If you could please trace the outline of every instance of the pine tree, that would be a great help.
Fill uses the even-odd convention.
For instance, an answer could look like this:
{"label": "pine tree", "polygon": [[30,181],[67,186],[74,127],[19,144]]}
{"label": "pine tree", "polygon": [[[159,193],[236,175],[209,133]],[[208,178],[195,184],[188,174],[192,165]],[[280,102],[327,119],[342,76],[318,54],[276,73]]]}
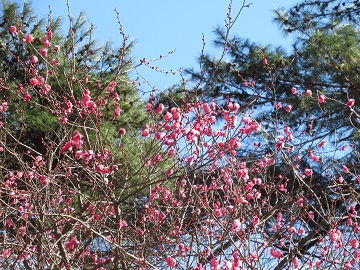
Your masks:
{"label": "pine tree", "polygon": [[[16,138],[26,145],[31,145],[35,151],[46,156],[48,144],[56,144],[70,132],[68,127],[75,128],[71,123],[75,123],[80,115],[68,117],[62,115],[54,116],[53,112],[45,110],[47,100],[56,100],[60,99],[71,102],[83,96],[86,89],[91,89],[91,99],[96,103],[107,102],[106,109],[102,111],[102,115],[89,115],[83,119],[83,124],[95,128],[99,123],[103,123],[100,136],[109,149],[113,150],[128,173],[135,174],[134,168],[141,160],[136,150],[141,142],[140,130],[147,119],[146,113],[143,109],[144,104],[134,83],[130,79],[128,73],[132,65],[130,54],[133,43],[131,42],[118,48],[109,41],[99,47],[94,37],[93,30],[94,26],[87,23],[85,13],[80,13],[78,17],[71,19],[71,26],[67,34],[63,35],[62,18],[37,19],[33,13],[30,5],[27,1],[21,6],[10,1],[3,1],[0,33],[1,37],[1,72],[3,76],[3,85],[10,89],[17,89],[15,94],[10,91],[1,91],[1,96],[13,104],[8,111],[7,123],[9,133],[17,134]],[[52,87],[48,97],[41,94],[42,86],[31,85],[31,80],[34,76],[46,79],[46,84]],[[32,63],[33,71],[29,70],[26,64],[30,63],[29,54],[38,59]],[[15,26],[18,30],[16,34],[9,32],[10,26]],[[47,60],[40,52],[41,48],[47,49]],[[122,135],[118,132],[121,127],[127,131],[127,135]],[[88,129],[88,135],[93,137],[99,135]],[[44,46],[45,39],[52,43],[48,48]],[[134,153],[132,157],[120,154],[124,151],[128,153]],[[29,43],[25,40],[29,35],[34,40]],[[29,103],[21,102],[28,95]],[[53,69],[53,74],[47,74],[48,69]],[[116,108],[121,117],[114,115]],[[34,75],[35,69],[43,73]],[[62,49],[57,53],[55,45]],[[44,105],[34,107],[35,103]],[[52,167],[56,166],[56,158]],[[44,37],[44,32],[50,35]],[[65,122],[71,124],[66,127]],[[77,78],[72,81],[68,78]],[[134,151],[129,151],[133,147]]]}
{"label": "pine tree", "polygon": [[[305,240],[293,243],[289,241],[284,246],[280,244],[276,247],[290,253],[280,262],[276,269],[280,269],[289,263],[297,252],[303,256],[319,244],[319,240],[327,236],[333,221],[329,220],[326,213],[336,213],[340,217],[337,221],[340,225],[344,225],[348,211],[347,205],[353,200],[352,191],[360,192],[355,176],[359,173],[357,150],[359,146],[360,117],[357,112],[355,99],[359,96],[359,61],[360,57],[359,30],[360,1],[302,1],[287,11],[277,10],[274,21],[278,23],[285,35],[294,34],[295,39],[290,52],[281,47],[258,44],[238,37],[228,38],[227,31],[220,28],[215,29],[216,38],[213,44],[221,50],[227,47],[226,61],[221,61],[210,55],[201,55],[199,61],[202,71],[191,69],[187,70],[199,87],[189,91],[189,98],[198,92],[209,102],[215,101],[220,109],[225,108],[229,102],[238,102],[244,112],[247,108],[253,108],[253,115],[266,131],[267,140],[261,139],[260,146],[255,149],[253,145],[243,146],[237,157],[246,160],[250,157],[262,156],[266,153],[284,147],[292,151],[290,157],[300,156],[301,160],[298,165],[298,169],[312,168],[312,179],[308,186],[302,185],[295,172],[280,155],[276,164],[264,178],[277,185],[283,184],[285,177],[288,190],[286,198],[279,194],[272,194],[270,203],[275,207],[279,202],[289,200],[281,207],[288,210],[289,218],[294,210],[293,205],[300,196],[307,199],[307,210],[317,213],[312,221],[308,221],[307,225],[313,235]],[[338,190],[332,188],[333,179],[328,178],[332,174],[340,176],[343,167],[350,170],[345,177],[341,195]],[[294,131],[295,141],[277,145],[277,139],[281,130],[289,126]],[[314,149],[318,150],[325,141],[336,150],[318,162]],[[309,140],[305,143],[296,140],[296,134],[308,134]],[[269,219],[268,235],[276,235],[271,226],[275,219]],[[355,208],[360,210],[360,205],[356,203]],[[346,152],[346,148],[353,150]]]}

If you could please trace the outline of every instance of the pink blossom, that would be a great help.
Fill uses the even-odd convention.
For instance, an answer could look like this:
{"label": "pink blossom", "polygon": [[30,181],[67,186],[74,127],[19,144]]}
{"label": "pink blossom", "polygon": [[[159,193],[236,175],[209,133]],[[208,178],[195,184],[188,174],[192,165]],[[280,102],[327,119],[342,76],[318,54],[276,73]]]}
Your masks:
{"label": "pink blossom", "polygon": [[292,109],[292,106],[291,105],[287,105],[285,109],[286,111],[286,112],[290,113]]}
{"label": "pink blossom", "polygon": [[97,172],[101,173],[104,169],[104,165],[100,164],[98,166],[97,164],[96,171]]}
{"label": "pink blossom", "polygon": [[291,234],[295,234],[296,232],[296,228],[292,226],[293,227],[288,228],[288,230]]}
{"label": "pink blossom", "polygon": [[44,95],[48,95],[49,94],[51,89],[51,85],[47,84],[44,84],[43,88],[39,91],[40,93]]}
{"label": "pink blossom", "polygon": [[319,148],[321,148],[326,145],[327,141],[323,141],[319,144]]}
{"label": "pink blossom", "polygon": [[162,156],[159,152],[158,154],[156,154],[154,159],[153,160],[154,163],[161,162],[162,160]]}
{"label": "pink blossom", "polygon": [[275,109],[281,109],[282,108],[282,104],[281,103],[277,103],[275,107],[277,108]]}
{"label": "pink blossom", "polygon": [[219,143],[218,141],[218,147],[221,148],[225,148],[225,142],[224,141],[220,141]]}
{"label": "pink blossom", "polygon": [[351,107],[354,105],[355,101],[354,99],[349,99],[347,103],[346,102],[346,106]]}
{"label": "pink blossom", "polygon": [[79,150],[75,152],[75,156],[77,160],[81,159],[83,156],[83,152],[80,150]]}
{"label": "pink blossom", "polygon": [[292,134],[291,133],[291,128],[289,126],[285,126],[284,129],[284,133],[288,135]]}
{"label": "pink blossom", "polygon": [[253,219],[253,226],[256,227],[257,227],[260,221],[259,217],[258,216],[254,216]]}
{"label": "pink blossom", "polygon": [[229,143],[232,148],[234,148],[239,149],[241,146],[241,141],[237,138],[232,138]]}
{"label": "pink blossom", "polygon": [[220,270],[219,266],[219,262],[215,256],[210,262],[210,266],[211,265],[213,270]]}
{"label": "pink blossom", "polygon": [[294,94],[294,95],[298,93],[296,88],[294,87],[292,87],[291,90],[292,94]]}
{"label": "pink blossom", "polygon": [[240,107],[241,106],[237,103],[234,103],[233,105],[232,112],[237,112]]}
{"label": "pink blossom", "polygon": [[212,109],[208,104],[204,104],[204,107],[203,108],[205,113],[209,113],[213,110]]}
{"label": "pink blossom", "polygon": [[75,130],[74,133],[74,135],[71,141],[74,146],[78,149],[80,149],[83,143],[83,139],[82,141],[83,135],[81,135],[79,131]]}
{"label": "pink blossom", "polygon": [[353,247],[351,248],[357,249],[359,246],[359,241],[356,239],[352,239],[351,241],[350,239],[350,245]]}
{"label": "pink blossom", "polygon": [[118,224],[120,228],[126,228],[128,225],[126,221],[123,220],[118,223]]}
{"label": "pink blossom", "polygon": [[35,86],[39,84],[39,83],[38,79],[35,78],[31,78],[30,80],[30,84],[33,86]]}
{"label": "pink blossom", "polygon": [[17,30],[16,26],[12,25],[11,27],[10,25],[10,32],[16,35],[17,35]]}
{"label": "pink blossom", "polygon": [[273,257],[279,259],[282,255],[281,251],[280,250],[276,250],[272,248],[271,247],[270,253]]}
{"label": "pink blossom", "polygon": [[300,198],[300,199],[296,201],[296,204],[301,207],[305,206],[304,205],[304,198]]}
{"label": "pink blossom", "polygon": [[40,178],[41,183],[45,186],[48,186],[49,182],[48,178],[46,177],[48,176],[42,175]]}
{"label": "pink blossom", "polygon": [[118,108],[115,108],[114,113],[114,117],[119,117],[121,113],[121,111],[120,107],[116,107]]}
{"label": "pink blossom", "polygon": [[69,141],[65,142],[65,143],[61,150],[61,153],[64,153],[66,151],[71,151],[73,149],[73,145],[71,141]]}
{"label": "pink blossom", "polygon": [[46,37],[50,39],[52,38],[53,34],[54,33],[50,30],[46,33]]}
{"label": "pink blossom", "polygon": [[150,130],[147,128],[143,129],[143,130],[141,134],[143,137],[148,137],[150,133]]}
{"label": "pink blossom", "polygon": [[309,211],[308,214],[308,216],[309,220],[313,220],[315,215],[314,216],[314,212],[313,211]]}
{"label": "pink blossom", "polygon": [[341,236],[341,234],[340,230],[330,230],[330,239],[332,242],[336,242],[340,240]]}
{"label": "pink blossom", "polygon": [[169,151],[168,155],[170,156],[168,157],[173,157],[175,154],[175,149],[174,148],[170,148]]}
{"label": "pink blossom", "polygon": [[46,57],[48,53],[48,49],[46,48],[42,48],[41,47],[40,52],[42,55],[42,56]]}
{"label": "pink blossom", "polygon": [[293,260],[294,268],[297,269],[299,268],[299,261],[297,257],[296,256]]}
{"label": "pink blossom", "polygon": [[279,149],[282,149],[284,146],[284,142],[285,141],[281,140],[280,141],[276,143],[276,147]]}
{"label": "pink blossom", "polygon": [[305,169],[304,171],[305,175],[309,177],[309,175],[310,177],[313,173],[312,169]]}
{"label": "pink blossom", "polygon": [[37,63],[38,61],[38,57],[34,55],[33,55],[30,60],[31,63]]}
{"label": "pink blossom", "polygon": [[172,121],[173,117],[172,113],[169,112],[166,112],[165,116],[164,114],[164,120],[167,121]]}
{"label": "pink blossom", "polygon": [[60,51],[60,45],[55,45],[54,48],[55,51],[58,52]]}
{"label": "pink blossom", "polygon": [[164,106],[161,102],[156,110],[156,113],[159,114],[161,114],[162,113],[164,109]]}
{"label": "pink blossom", "polygon": [[114,88],[112,86],[108,86],[108,91],[109,93],[113,93],[114,92]]}
{"label": "pink blossom", "polygon": [[45,40],[43,43],[43,44],[45,48],[49,48],[50,44],[51,44],[49,40]]}
{"label": "pink blossom", "polygon": [[308,89],[309,90],[306,90],[305,94],[308,96],[312,96],[312,91]]}
{"label": "pink blossom", "polygon": [[172,268],[176,267],[177,263],[175,259],[169,256],[166,258],[166,263]]}
{"label": "pink blossom", "polygon": [[355,260],[349,260],[345,265],[346,269],[351,269],[355,266],[356,262]]}
{"label": "pink blossom", "polygon": [[233,220],[232,224],[234,229],[238,229],[241,225],[241,221],[238,219],[234,219],[236,220]]}
{"label": "pink blossom", "polygon": [[76,237],[75,237],[69,241],[66,244],[65,242],[65,247],[67,250],[71,250],[75,248],[80,242],[78,241]]}
{"label": "pink blossom", "polygon": [[166,176],[169,177],[173,174],[173,170],[171,169],[170,169],[166,171]]}
{"label": "pink blossom", "polygon": [[319,161],[320,160],[319,156],[316,156],[311,153],[310,156],[311,159],[315,162]]}
{"label": "pink blossom", "polygon": [[337,178],[337,180],[341,185],[344,181],[343,177],[339,176],[341,177]]}
{"label": "pink blossom", "polygon": [[115,101],[119,101],[120,99],[119,95],[117,94],[119,93],[115,93],[114,92],[113,97]]}
{"label": "pink blossom", "polygon": [[7,258],[12,254],[12,253],[11,249],[7,249],[3,251],[2,256],[2,257]]}
{"label": "pink blossom", "polygon": [[22,236],[24,236],[26,232],[26,227],[23,226],[19,228],[19,234]]}
{"label": "pink blossom", "polygon": [[124,128],[120,128],[119,131],[119,132],[121,135],[125,135],[126,134],[126,130]]}
{"label": "pink blossom", "polygon": [[255,261],[259,260],[258,259],[258,254],[256,252],[252,252],[251,254],[251,258]]}
{"label": "pink blossom", "polygon": [[146,109],[149,113],[152,112],[152,108],[153,104],[152,103],[148,103],[146,106]]}
{"label": "pink blossom", "polygon": [[318,98],[318,102],[321,103],[325,103],[326,101],[326,97],[324,95],[320,95]]}
{"label": "pink blossom", "polygon": [[25,93],[25,100],[27,101],[31,99],[32,98],[28,91]]}
{"label": "pink blossom", "polygon": [[237,203],[242,204],[248,204],[249,203],[243,196],[239,196],[238,198],[237,196]]}
{"label": "pink blossom", "polygon": [[40,85],[44,84],[45,80],[42,76],[38,76],[38,79],[37,77],[39,84]]}
{"label": "pink blossom", "polygon": [[60,61],[59,61],[54,58],[53,57],[51,61],[53,65],[54,64],[56,66],[60,66],[61,62],[60,64]]}
{"label": "pink blossom", "polygon": [[30,43],[34,41],[34,37],[32,35],[28,34],[26,37],[26,41]]}
{"label": "pink blossom", "polygon": [[173,114],[173,119],[177,121],[177,122],[181,121],[181,112],[180,108],[176,107],[172,107],[171,110],[170,109],[172,116]]}

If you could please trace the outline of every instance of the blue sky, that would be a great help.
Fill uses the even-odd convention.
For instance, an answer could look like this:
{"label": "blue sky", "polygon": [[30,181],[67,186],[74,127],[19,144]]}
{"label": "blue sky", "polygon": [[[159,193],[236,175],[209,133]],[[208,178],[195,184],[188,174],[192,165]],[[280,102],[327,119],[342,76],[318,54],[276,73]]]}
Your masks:
{"label": "blue sky", "polygon": [[[143,58],[149,59],[156,58],[175,49],[177,52],[153,64],[164,70],[176,70],[182,67],[197,67],[196,58],[200,55],[202,47],[202,33],[206,42],[205,52],[215,52],[212,43],[213,37],[212,30],[218,25],[224,25],[229,2],[225,0],[184,0],[180,1],[156,0],[69,0],[71,12],[75,18],[82,9],[87,15],[88,21],[94,24],[97,30],[95,36],[100,43],[110,39],[119,45],[122,39],[119,34],[115,8],[119,11],[124,31],[136,44],[133,53],[136,62]],[[250,8],[245,8],[239,18],[232,31],[235,35],[265,44],[269,43],[277,45],[289,46],[291,40],[282,36],[278,28],[272,21],[274,15],[273,9],[283,7],[288,7],[298,1],[292,0],[249,0],[248,3],[253,3]],[[32,0],[34,10],[37,15],[46,17],[49,10],[50,4],[53,16],[62,16],[65,22],[68,23],[66,0]],[[138,71],[148,80],[150,84],[158,89],[162,90],[180,81],[180,77],[178,76],[160,74],[147,68],[143,68]],[[233,7],[233,14],[237,11],[243,1],[235,0]],[[145,91],[147,87],[143,86]]]}

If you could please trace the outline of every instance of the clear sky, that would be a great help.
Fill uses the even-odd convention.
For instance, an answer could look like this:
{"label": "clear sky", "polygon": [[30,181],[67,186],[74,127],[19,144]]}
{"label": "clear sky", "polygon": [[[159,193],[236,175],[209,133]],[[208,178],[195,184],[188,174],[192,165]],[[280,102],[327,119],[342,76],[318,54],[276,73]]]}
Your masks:
{"label": "clear sky", "polygon": [[[225,0],[183,0],[179,1],[159,0],[69,0],[71,12],[75,18],[81,10],[86,12],[88,20],[96,26],[97,31],[95,35],[98,41],[112,40],[120,45],[121,38],[119,34],[115,8],[119,11],[124,31],[132,39],[136,41],[136,45],[132,53],[136,62],[143,58],[149,59],[156,58],[176,49],[175,53],[155,63],[160,69],[171,70],[176,70],[182,67],[197,67],[196,59],[200,54],[202,47],[202,34],[204,34],[206,43],[205,52],[215,52],[212,43],[213,37],[212,30],[218,25],[224,25],[229,2]],[[288,46],[290,42],[289,38],[284,38],[277,27],[272,21],[274,15],[273,9],[283,7],[288,7],[298,1],[292,0],[250,0],[246,3],[252,3],[251,7],[244,9],[232,31],[235,35],[246,38],[256,42]],[[54,16],[62,16],[67,24],[67,9],[66,0],[32,0],[35,13],[39,16],[47,16],[50,4]],[[140,72],[152,85],[161,90],[180,81],[180,76],[159,74],[149,69],[141,69]],[[233,8],[234,15],[243,1],[235,0]],[[18,0],[21,4],[24,0]]]}

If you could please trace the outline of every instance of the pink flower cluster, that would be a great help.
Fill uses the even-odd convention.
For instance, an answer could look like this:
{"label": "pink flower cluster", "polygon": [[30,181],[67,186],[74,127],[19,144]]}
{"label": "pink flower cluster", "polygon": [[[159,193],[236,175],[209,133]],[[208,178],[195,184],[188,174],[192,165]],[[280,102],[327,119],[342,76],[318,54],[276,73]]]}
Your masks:
{"label": "pink flower cluster", "polygon": [[72,151],[73,147],[77,148],[75,149],[80,149],[82,146],[84,142],[83,139],[83,135],[81,135],[79,131],[75,130],[74,133],[74,135],[71,140],[67,141],[64,145],[61,150],[61,153],[65,153],[67,151]]}

